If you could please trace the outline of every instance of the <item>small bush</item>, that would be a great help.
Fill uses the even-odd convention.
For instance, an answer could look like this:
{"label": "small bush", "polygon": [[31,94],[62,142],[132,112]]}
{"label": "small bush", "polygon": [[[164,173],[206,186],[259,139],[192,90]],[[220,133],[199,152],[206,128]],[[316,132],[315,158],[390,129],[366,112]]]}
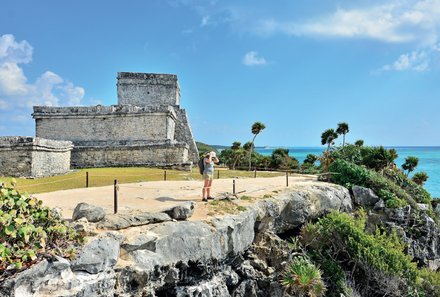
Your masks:
{"label": "small bush", "polygon": [[284,287],[290,291],[298,294],[302,296],[306,294],[309,296],[324,296],[326,289],[325,283],[322,279],[320,270],[306,258],[302,257],[297,257],[292,260],[287,266],[283,273],[281,283]]}
{"label": "small bush", "polygon": [[385,176],[407,192],[410,195],[419,203],[429,204],[432,199],[430,194],[420,185],[416,183],[407,177],[402,171],[395,169],[388,169],[383,172]]}
{"label": "small bush", "polygon": [[39,260],[45,254],[59,255],[70,258],[75,256],[75,247],[84,240],[81,235],[65,224],[61,218],[51,212],[50,208],[43,206],[43,202],[25,194],[19,193],[14,187],[14,181],[11,187],[4,187],[0,189],[0,277],[7,271],[15,271],[31,265]]}
{"label": "small bush", "polygon": [[[345,213],[332,212],[317,222],[314,228],[309,226],[307,230],[314,230],[313,232],[317,237],[309,248],[314,254],[313,259],[328,270],[328,273],[335,273],[339,269],[331,263],[335,259],[339,259],[339,265],[345,265],[345,268],[350,270],[357,269],[357,275],[362,277],[356,281],[358,284],[369,278],[378,282],[383,281],[383,277],[388,275],[392,278],[402,279],[409,288],[418,289],[421,287],[421,273],[416,264],[411,258],[404,253],[406,247],[399,239],[396,233],[387,234],[379,230],[374,234],[367,234],[363,227],[364,223],[359,223],[356,219]],[[341,276],[334,279],[339,281],[339,288],[341,288]],[[310,237],[306,241],[311,242]]]}
{"label": "small bush", "polygon": [[[370,188],[387,203],[391,206],[398,207],[408,204],[415,208],[418,208],[416,201],[409,194],[393,181],[383,176],[376,172],[355,164],[339,159],[337,159],[329,166],[330,172],[337,173],[332,176],[332,181],[345,187],[350,188],[354,185]],[[386,201],[391,200],[390,203]]]}

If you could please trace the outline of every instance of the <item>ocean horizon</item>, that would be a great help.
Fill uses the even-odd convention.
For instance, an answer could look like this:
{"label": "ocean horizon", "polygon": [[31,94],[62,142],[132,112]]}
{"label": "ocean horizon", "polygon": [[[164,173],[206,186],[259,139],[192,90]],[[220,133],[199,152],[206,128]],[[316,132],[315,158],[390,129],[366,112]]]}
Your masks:
{"label": "ocean horizon", "polygon": [[[420,159],[417,167],[410,175],[410,177],[417,172],[423,171],[427,173],[429,177],[424,187],[431,195],[434,198],[440,198],[440,146],[383,146],[388,149],[393,148],[397,150],[398,157],[395,162],[400,169],[401,165],[405,162],[405,158],[409,156],[414,156]],[[296,158],[300,162],[302,163],[308,154],[313,154],[318,155],[325,151],[327,147],[303,147],[281,146],[257,146],[254,150],[263,155],[271,155],[273,150],[277,148],[285,148],[289,150],[289,155]]]}

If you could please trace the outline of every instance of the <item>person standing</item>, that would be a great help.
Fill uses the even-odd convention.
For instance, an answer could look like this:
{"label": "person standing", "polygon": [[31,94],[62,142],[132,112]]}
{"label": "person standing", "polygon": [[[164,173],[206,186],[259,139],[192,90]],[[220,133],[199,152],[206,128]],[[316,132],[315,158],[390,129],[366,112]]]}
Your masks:
{"label": "person standing", "polygon": [[203,169],[204,186],[202,192],[202,201],[208,201],[208,199],[213,199],[211,196],[211,189],[212,183],[214,176],[214,164],[218,164],[219,162],[215,152],[211,151],[211,152],[207,153],[204,159],[204,171]]}

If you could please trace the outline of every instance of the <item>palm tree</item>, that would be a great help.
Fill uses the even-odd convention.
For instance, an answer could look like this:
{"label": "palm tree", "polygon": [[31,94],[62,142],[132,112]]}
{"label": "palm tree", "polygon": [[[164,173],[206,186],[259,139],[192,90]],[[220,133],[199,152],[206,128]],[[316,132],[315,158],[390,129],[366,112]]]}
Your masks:
{"label": "palm tree", "polygon": [[355,143],[356,146],[359,147],[363,146],[364,142],[364,140],[360,139],[358,140],[356,140]]}
{"label": "palm tree", "polygon": [[235,170],[236,165],[239,160],[242,156],[242,153],[243,151],[241,147],[241,142],[237,141],[233,142],[233,143],[231,147],[232,152],[233,150],[233,162],[232,169]]}
{"label": "palm tree", "polygon": [[413,156],[409,156],[405,159],[405,163],[402,166],[403,170],[407,170],[406,176],[408,176],[410,172],[411,172],[417,167],[419,159],[417,157]]}
{"label": "palm tree", "polygon": [[428,176],[427,173],[422,171],[423,172],[419,172],[415,173],[412,179],[416,184],[423,186],[426,181],[428,180]]}
{"label": "palm tree", "polygon": [[338,134],[333,130],[335,129],[328,129],[324,131],[321,136],[321,141],[322,145],[328,144],[327,151],[329,151],[330,147],[333,143],[333,142],[338,136]]}
{"label": "palm tree", "polygon": [[338,123],[338,127],[337,128],[336,133],[340,135],[343,135],[343,148],[345,145],[345,136],[349,131],[349,125],[345,122],[340,122],[342,123]]}
{"label": "palm tree", "polygon": [[261,131],[265,129],[265,125],[263,123],[259,122],[256,122],[252,125],[251,130],[252,134],[254,134],[249,151],[249,170],[251,170],[251,160],[254,143],[256,137]]}

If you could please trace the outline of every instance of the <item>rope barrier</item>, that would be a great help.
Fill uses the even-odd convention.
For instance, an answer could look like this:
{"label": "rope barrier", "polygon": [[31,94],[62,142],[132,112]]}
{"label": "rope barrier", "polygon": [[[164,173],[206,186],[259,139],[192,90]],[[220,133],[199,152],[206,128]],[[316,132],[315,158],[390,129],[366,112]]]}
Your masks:
{"label": "rope barrier", "polygon": [[22,185],[24,186],[18,185],[20,188],[33,187],[39,186],[43,185],[56,183],[68,180],[79,179],[83,179],[82,175],[81,177],[75,177],[63,179],[49,182],[35,184],[29,185]]}

